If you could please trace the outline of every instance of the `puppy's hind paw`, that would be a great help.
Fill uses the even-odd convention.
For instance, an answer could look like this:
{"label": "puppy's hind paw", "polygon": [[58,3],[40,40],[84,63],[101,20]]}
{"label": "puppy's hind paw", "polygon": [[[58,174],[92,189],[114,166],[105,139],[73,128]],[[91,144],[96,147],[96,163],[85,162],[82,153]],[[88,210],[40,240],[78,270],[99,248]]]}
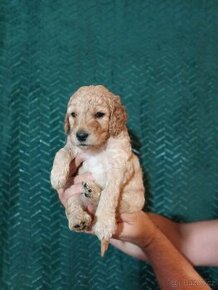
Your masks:
{"label": "puppy's hind paw", "polygon": [[78,232],[82,232],[88,230],[90,228],[92,221],[92,220],[91,216],[87,213],[84,212],[83,216],[81,218],[73,217],[68,217],[69,223],[69,228],[74,231]]}

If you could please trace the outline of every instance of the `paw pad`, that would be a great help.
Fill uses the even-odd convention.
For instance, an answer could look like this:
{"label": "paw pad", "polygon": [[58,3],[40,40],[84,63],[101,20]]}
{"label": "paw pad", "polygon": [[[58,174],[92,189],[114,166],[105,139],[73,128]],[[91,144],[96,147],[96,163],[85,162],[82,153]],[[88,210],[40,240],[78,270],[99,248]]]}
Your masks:
{"label": "paw pad", "polygon": [[86,198],[91,198],[92,194],[92,191],[87,182],[82,182],[83,189],[83,193]]}

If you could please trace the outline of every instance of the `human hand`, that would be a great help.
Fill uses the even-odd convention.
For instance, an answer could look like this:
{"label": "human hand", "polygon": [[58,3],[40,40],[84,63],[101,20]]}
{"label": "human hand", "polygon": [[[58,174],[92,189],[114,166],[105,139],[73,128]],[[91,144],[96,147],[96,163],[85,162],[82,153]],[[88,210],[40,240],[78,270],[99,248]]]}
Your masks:
{"label": "human hand", "polygon": [[79,167],[82,163],[84,160],[84,156],[81,154],[77,156],[71,164],[70,170],[71,174],[71,175],[68,182],[69,186],[65,189],[59,189],[58,191],[58,195],[61,202],[66,209],[68,199],[74,195],[76,194],[78,195],[82,193],[82,181],[89,181],[94,179],[90,173],[86,173],[75,176],[74,175]]}
{"label": "human hand", "polygon": [[[140,246],[132,242],[132,235],[135,235],[138,229],[143,236],[144,228],[142,233],[138,226],[142,225],[140,220],[146,218],[142,216],[146,213],[141,212],[136,214],[140,215],[135,221],[135,223],[138,224],[131,233],[130,226],[126,220],[126,215],[121,216],[120,220],[122,226],[122,223],[126,224],[123,228],[123,233],[119,234],[119,229],[120,225],[118,225],[118,232],[115,237],[110,240],[110,243],[115,247],[125,253],[135,258],[142,260],[147,261],[147,257],[144,249]],[[180,238],[181,240],[180,233],[180,225],[161,215],[152,213],[148,213],[146,217],[149,217],[153,224],[157,226],[171,241],[175,245],[179,247],[180,243],[181,243]],[[128,214],[132,223],[135,219],[135,213],[133,214]],[[124,235],[127,236],[124,241],[123,237]],[[141,240],[135,236],[134,239]],[[126,240],[131,239],[131,242]],[[130,215],[134,215],[134,217],[132,216]]]}
{"label": "human hand", "polygon": [[110,240],[110,244],[122,252],[128,255],[133,257],[134,258],[145,261],[148,261],[148,259],[144,251],[138,246],[130,242],[123,241],[118,239],[113,238],[111,239]]}
{"label": "human hand", "polygon": [[117,220],[117,228],[113,238],[118,239],[124,242],[128,242],[133,244],[141,248],[145,248],[151,243],[155,236],[155,233],[157,228],[156,227],[152,222],[149,217],[145,212],[141,211],[140,212],[130,213],[124,213],[119,216]]}

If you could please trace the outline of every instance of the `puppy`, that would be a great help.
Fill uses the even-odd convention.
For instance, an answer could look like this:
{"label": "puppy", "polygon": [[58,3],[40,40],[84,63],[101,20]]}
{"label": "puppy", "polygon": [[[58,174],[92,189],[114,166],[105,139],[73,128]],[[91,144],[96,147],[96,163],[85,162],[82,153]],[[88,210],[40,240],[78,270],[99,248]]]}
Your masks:
{"label": "puppy", "polygon": [[[130,140],[126,125],[127,115],[125,110],[120,101],[120,97],[115,95],[101,85],[95,86],[86,86],[79,88],[69,100],[64,126],[67,137],[66,145],[58,151],[55,157],[51,174],[51,183],[54,189],[65,188],[70,172],[70,163],[79,153],[83,153],[86,158],[79,170],[79,173],[91,172],[96,182],[83,182],[83,194],[71,197],[68,201],[66,212],[70,229],[77,231],[83,231],[87,230],[92,226],[93,231],[101,241],[102,256],[107,248],[109,241],[116,229],[116,213],[130,213],[140,211],[144,205],[144,190],[142,172],[138,159],[132,151]],[[85,210],[90,203],[95,212],[93,221],[89,213]]]}

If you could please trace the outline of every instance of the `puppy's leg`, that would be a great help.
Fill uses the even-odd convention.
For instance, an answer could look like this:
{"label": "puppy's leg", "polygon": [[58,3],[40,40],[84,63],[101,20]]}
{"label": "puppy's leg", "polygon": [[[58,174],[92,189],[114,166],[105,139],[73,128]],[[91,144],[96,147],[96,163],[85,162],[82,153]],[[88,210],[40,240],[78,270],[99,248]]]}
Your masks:
{"label": "puppy's leg", "polygon": [[120,214],[123,213],[131,213],[140,211],[143,207],[145,202],[144,191],[144,189],[143,188],[137,189],[136,187],[136,189],[128,191],[124,191],[122,194],[122,197],[119,204],[118,211]]}
{"label": "puppy's leg", "polygon": [[85,211],[83,209],[81,202],[80,196],[76,195],[74,196],[72,196],[68,201],[66,209],[66,215],[68,219],[70,229],[75,231],[80,232],[88,230],[91,224],[92,220],[91,216]]}
{"label": "puppy's leg", "polygon": [[63,148],[62,148],[57,152],[55,157],[54,160],[50,178],[51,180],[52,187],[57,190],[65,187],[66,184],[69,176],[70,164],[74,157],[71,151],[65,147]]}

